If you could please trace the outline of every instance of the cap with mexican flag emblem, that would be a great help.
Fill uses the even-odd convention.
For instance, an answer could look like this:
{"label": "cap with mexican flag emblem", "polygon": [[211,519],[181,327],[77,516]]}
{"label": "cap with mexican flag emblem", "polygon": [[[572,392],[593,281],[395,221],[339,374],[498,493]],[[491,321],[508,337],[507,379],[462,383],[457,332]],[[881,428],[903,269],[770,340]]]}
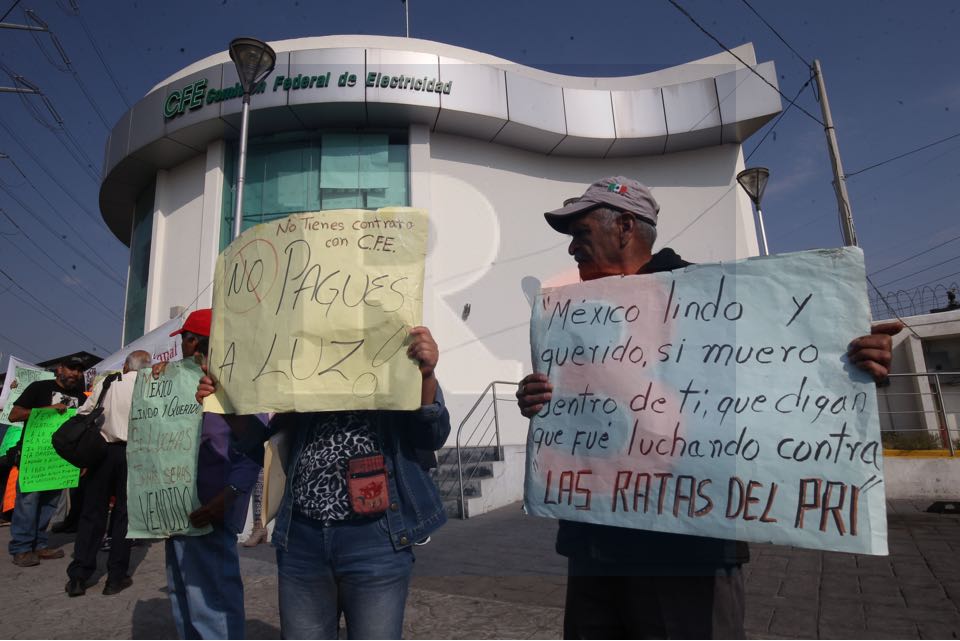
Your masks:
{"label": "cap with mexican flag emblem", "polygon": [[544,214],[549,225],[558,232],[568,233],[568,227],[573,220],[595,208],[606,207],[629,213],[656,227],[659,210],[659,206],[648,188],[636,180],[621,176],[614,176],[601,179],[591,184],[581,197],[566,201],[564,207]]}

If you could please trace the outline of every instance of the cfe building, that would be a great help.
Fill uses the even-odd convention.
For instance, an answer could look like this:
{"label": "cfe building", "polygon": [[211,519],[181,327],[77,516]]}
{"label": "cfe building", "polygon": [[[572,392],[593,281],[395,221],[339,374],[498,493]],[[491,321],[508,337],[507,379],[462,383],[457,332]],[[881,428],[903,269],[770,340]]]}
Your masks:
{"label": "cfe building", "polygon": [[[576,281],[576,265],[567,253],[568,239],[552,231],[541,216],[604,175],[629,175],[650,186],[661,207],[657,248],[669,246],[694,263],[730,260],[759,254],[751,203],[735,182],[744,165],[742,142],[782,110],[773,62],[756,63],[752,44],[734,50],[749,68],[727,53],[642,75],[621,77],[582,77],[553,74],[467,49],[425,40],[358,35],[295,39],[269,43],[278,54],[274,71],[255,88],[251,101],[250,135],[243,206],[243,228],[298,213],[335,209],[410,206],[430,211],[430,232],[424,291],[424,318],[441,348],[440,373],[455,431],[492,381],[516,381],[530,368],[529,337],[530,300],[542,286]],[[118,121],[107,142],[100,198],[101,213],[112,232],[131,248],[122,340],[125,345],[169,321],[171,311],[211,306],[215,260],[231,239],[242,96],[234,64],[226,51],[198,61],[159,83]],[[522,445],[527,424],[505,399],[496,416],[503,447]],[[490,420],[482,404],[467,421]],[[500,398],[509,399],[513,391],[500,386]]]}

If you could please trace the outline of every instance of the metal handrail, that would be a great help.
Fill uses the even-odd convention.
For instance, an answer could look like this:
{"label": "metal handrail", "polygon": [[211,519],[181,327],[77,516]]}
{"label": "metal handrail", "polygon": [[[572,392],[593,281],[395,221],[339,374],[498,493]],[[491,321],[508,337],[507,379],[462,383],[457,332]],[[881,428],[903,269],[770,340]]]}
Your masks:
{"label": "metal handrail", "polygon": [[929,376],[946,376],[951,375],[956,376],[960,376],[960,371],[934,371],[930,372],[917,372],[895,373],[888,374],[888,377],[906,377]]}
{"label": "metal handrail", "polygon": [[[918,414],[922,415],[931,414],[937,414],[941,438],[945,437],[947,448],[951,457],[956,455],[955,449],[947,419],[947,411],[943,398],[954,393],[944,394],[941,383],[941,376],[960,376],[960,372],[954,372],[932,371],[934,372],[898,373],[889,374],[889,378],[910,378],[933,377],[932,391],[928,392],[918,391],[913,394],[919,397],[932,396],[935,407],[931,411],[922,408],[911,411],[894,411],[890,410],[878,412],[882,414],[890,415],[899,414]],[[901,393],[889,393],[882,392],[877,396],[904,396],[909,394]],[[921,431],[915,429],[895,429],[891,432],[906,432]],[[923,431],[930,431],[928,428]]]}
{"label": "metal handrail", "polygon": [[[461,518],[466,518],[466,509],[461,448],[461,433],[467,422],[487,396],[488,392],[492,390],[492,401],[494,412],[494,420],[497,454],[499,458],[501,447],[496,388],[496,384],[518,386],[519,382],[501,381],[496,380],[487,385],[480,396],[465,416],[458,427],[456,441],[457,466],[461,514]],[[478,461],[474,464],[476,469],[482,461]],[[476,427],[470,437],[476,432]],[[464,442],[463,447],[468,446]]]}

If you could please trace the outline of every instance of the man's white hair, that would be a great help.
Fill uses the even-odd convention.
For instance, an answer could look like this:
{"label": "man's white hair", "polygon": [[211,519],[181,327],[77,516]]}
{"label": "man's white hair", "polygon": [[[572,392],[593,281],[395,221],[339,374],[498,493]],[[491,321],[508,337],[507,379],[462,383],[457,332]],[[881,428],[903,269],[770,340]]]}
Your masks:
{"label": "man's white hair", "polygon": [[125,360],[125,367],[127,371],[137,371],[150,365],[151,359],[148,353],[141,350],[137,350],[128,355]]}

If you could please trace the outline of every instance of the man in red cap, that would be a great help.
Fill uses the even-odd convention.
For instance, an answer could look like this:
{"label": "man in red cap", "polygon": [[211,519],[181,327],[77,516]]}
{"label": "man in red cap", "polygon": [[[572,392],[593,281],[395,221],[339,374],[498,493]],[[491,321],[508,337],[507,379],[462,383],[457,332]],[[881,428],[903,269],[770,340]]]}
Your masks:
{"label": "man in red cap", "polygon": [[[173,610],[173,616],[180,638],[228,639],[244,638],[244,614],[243,588],[237,549],[237,534],[243,529],[250,495],[261,467],[233,446],[229,427],[221,414],[203,413],[196,479],[198,496],[202,506],[188,516],[195,527],[212,526],[213,531],[203,536],[176,536],[168,538],[165,545],[168,592]],[[183,359],[207,355],[211,321],[211,309],[202,309],[191,312],[181,328],[170,335],[181,335]]]}
{"label": "man in red cap", "polygon": [[[741,565],[750,559],[746,543],[722,539],[649,531],[560,520],[556,550],[568,558],[568,577],[564,627],[564,638],[743,638],[745,597]],[[571,236],[569,248],[583,280],[671,271],[690,265],[668,247],[653,254],[659,206],[648,188],[635,180],[616,175],[593,182],[581,197],[568,202],[560,209],[545,213],[546,222],[556,231]],[[849,360],[879,380],[886,378],[891,360],[891,336],[902,329],[900,322],[875,326],[873,335],[856,338],[851,344]],[[516,393],[521,413],[528,418],[537,414],[551,398],[552,386],[545,374],[527,374]]]}
{"label": "man in red cap", "polygon": [[[206,355],[208,348],[208,344],[212,313],[210,308],[196,310],[190,313],[184,322],[183,326],[170,334],[171,338],[180,334],[182,343],[182,353],[184,358],[191,358],[197,353]],[[159,371],[163,371],[161,367]]]}

